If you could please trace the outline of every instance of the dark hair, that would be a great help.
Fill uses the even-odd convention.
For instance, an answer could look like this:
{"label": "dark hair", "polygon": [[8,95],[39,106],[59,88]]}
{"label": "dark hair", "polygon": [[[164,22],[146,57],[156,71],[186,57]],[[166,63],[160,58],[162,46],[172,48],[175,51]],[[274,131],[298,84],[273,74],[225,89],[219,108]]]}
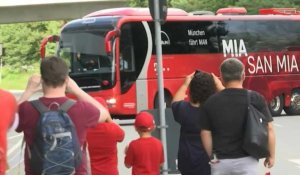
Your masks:
{"label": "dark hair", "polygon": [[64,85],[66,79],[68,75],[68,67],[66,63],[61,59],[57,57],[53,56],[52,56],[44,58],[41,62],[40,69],[42,79],[44,83],[48,86],[54,87],[55,88]]}
{"label": "dark hair", "polygon": [[216,92],[216,88],[214,80],[212,75],[204,72],[199,73],[195,74],[190,83],[189,88],[190,99],[192,103],[204,103],[208,98],[209,97]]}
{"label": "dark hair", "polygon": [[244,72],[244,67],[243,63],[239,60],[235,58],[231,58],[224,60],[222,64],[221,65],[220,69],[222,78],[225,83],[230,81],[234,81],[238,80],[238,81],[242,80],[242,76]]}

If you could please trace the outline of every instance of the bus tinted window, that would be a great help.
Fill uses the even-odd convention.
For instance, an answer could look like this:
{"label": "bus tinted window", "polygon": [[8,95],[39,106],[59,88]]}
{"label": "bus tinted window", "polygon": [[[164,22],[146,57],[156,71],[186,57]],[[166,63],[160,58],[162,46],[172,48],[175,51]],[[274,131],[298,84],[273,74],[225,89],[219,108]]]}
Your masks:
{"label": "bus tinted window", "polygon": [[248,37],[246,39],[250,44],[248,48],[249,52],[266,51],[283,51],[287,50],[296,46],[300,47],[300,23],[293,21],[247,21],[246,24],[247,33]]}
{"label": "bus tinted window", "polygon": [[[168,22],[161,26],[161,31],[162,48],[163,54],[176,54],[197,53],[214,53],[219,51],[216,34],[214,22],[202,21],[194,22]],[[152,35],[152,40],[155,41],[154,23],[148,23],[151,29]],[[153,49],[153,53],[155,53],[155,46]]]}
{"label": "bus tinted window", "polygon": [[[299,48],[300,42],[300,23],[293,21],[284,21],[278,20],[270,21],[263,21],[259,20],[251,21],[244,21],[202,21],[184,22],[180,21],[176,22],[168,22],[161,26],[162,34],[161,32],[162,48],[163,54],[181,54],[204,53],[220,53],[223,51],[222,40],[234,40],[238,41],[242,39],[248,52],[253,52],[280,51],[292,49],[296,47]],[[153,43],[155,40],[155,32],[153,22],[148,22],[151,29]],[[153,47],[153,54],[155,54],[155,47]]]}

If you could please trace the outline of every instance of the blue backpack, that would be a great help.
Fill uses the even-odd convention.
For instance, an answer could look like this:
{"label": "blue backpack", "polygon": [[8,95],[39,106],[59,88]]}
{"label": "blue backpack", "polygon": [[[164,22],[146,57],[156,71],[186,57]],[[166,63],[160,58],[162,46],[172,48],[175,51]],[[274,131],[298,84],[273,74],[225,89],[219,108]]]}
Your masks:
{"label": "blue backpack", "polygon": [[[45,175],[69,175],[74,173],[77,166],[81,164],[82,156],[82,152],[79,141],[77,136],[76,129],[72,121],[68,115],[67,112],[70,107],[74,105],[75,102],[71,100],[67,100],[66,102],[61,105],[55,102],[51,103],[48,109],[40,100],[35,100],[30,103],[40,112],[40,117],[36,127],[36,131],[35,136],[33,143],[28,150],[31,170],[36,174]],[[51,110],[51,107],[55,105],[57,106],[57,110]]]}

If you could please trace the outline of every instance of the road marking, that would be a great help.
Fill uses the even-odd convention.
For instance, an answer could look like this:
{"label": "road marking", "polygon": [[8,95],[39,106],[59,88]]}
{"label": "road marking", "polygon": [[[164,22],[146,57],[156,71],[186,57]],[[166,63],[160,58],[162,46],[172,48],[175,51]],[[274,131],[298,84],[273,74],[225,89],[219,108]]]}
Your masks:
{"label": "road marking", "polygon": [[21,140],[16,143],[18,144],[16,144],[8,150],[7,154],[9,155],[13,153],[15,150],[20,149],[21,151],[21,146],[23,141],[21,138]]}
{"label": "road marking", "polygon": [[300,168],[300,159],[289,159],[287,160],[293,163],[297,164],[297,166],[295,167]]}
{"label": "road marking", "polygon": [[19,134],[12,136],[8,137],[8,140],[11,140],[16,138],[19,137],[23,136],[23,134]]}
{"label": "road marking", "polygon": [[283,128],[283,126],[279,124],[274,123],[273,125],[280,128]]}

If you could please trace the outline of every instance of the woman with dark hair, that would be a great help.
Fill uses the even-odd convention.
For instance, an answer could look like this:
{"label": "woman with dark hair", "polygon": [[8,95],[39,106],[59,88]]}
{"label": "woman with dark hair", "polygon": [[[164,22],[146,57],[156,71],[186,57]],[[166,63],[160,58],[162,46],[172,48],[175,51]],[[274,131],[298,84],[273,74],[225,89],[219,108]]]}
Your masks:
{"label": "woman with dark hair", "polygon": [[[224,88],[220,80],[213,74],[202,72],[196,72],[187,76],[184,82],[177,91],[174,96],[172,103],[172,108],[173,114],[175,121],[181,125],[179,142],[178,159],[178,168],[182,175],[210,175],[210,171],[209,158],[202,145],[201,139],[199,134],[200,132],[200,128],[199,117],[201,117],[201,110],[200,106],[213,94],[217,91],[221,90]],[[185,102],[186,92],[188,89],[189,100]]]}

